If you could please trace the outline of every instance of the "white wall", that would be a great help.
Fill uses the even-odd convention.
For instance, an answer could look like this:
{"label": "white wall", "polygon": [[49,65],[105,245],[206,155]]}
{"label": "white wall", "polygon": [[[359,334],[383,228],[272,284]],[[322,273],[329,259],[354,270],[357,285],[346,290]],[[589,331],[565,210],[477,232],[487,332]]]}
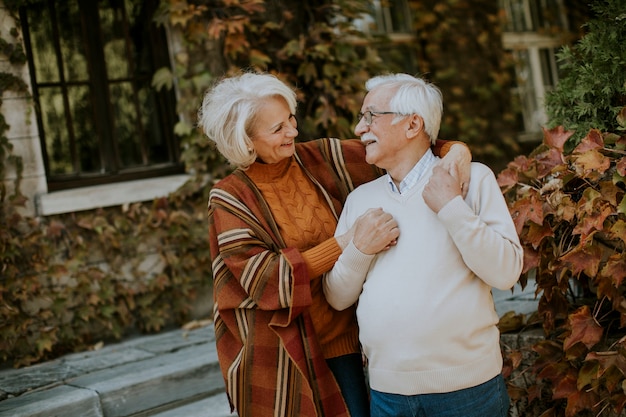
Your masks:
{"label": "white wall", "polygon": [[[27,64],[19,65],[12,65],[6,57],[0,55],[0,72],[7,72],[22,78],[30,90],[26,93],[17,93],[13,91],[2,91],[2,105],[0,109],[10,127],[6,135],[13,147],[12,153],[22,158],[23,166],[21,188],[22,194],[28,198],[23,214],[30,215],[35,214],[35,207],[36,195],[47,193],[47,187],[39,137],[31,93],[30,79]],[[0,0],[0,36],[11,43],[22,42],[20,26],[4,7],[4,3]],[[10,195],[14,190],[16,175],[15,167],[7,161],[3,161],[6,167],[5,177],[3,180],[7,187]],[[9,33],[15,27],[20,34],[19,38],[15,38]]]}

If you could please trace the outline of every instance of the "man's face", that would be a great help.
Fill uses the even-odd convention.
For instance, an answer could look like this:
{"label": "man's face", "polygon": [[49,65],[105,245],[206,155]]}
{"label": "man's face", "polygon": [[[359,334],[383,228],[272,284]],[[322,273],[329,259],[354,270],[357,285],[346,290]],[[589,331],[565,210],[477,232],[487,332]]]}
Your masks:
{"label": "man's face", "polygon": [[372,112],[371,125],[367,124],[366,117],[361,118],[355,128],[354,132],[366,146],[366,162],[387,170],[393,167],[400,161],[403,149],[407,142],[406,132],[408,117],[406,116],[395,124],[391,122],[397,117],[403,117],[393,114],[374,114],[378,112],[389,112],[389,102],[395,91],[386,87],[378,87],[369,92],[365,98],[360,113]]}

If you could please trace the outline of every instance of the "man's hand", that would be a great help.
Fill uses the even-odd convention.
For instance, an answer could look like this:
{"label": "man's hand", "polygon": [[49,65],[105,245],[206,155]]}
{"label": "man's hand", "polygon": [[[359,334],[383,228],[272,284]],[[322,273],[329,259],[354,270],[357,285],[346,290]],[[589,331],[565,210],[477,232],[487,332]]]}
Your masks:
{"label": "man's hand", "polygon": [[438,164],[446,169],[450,173],[452,173],[452,169],[456,164],[457,172],[457,177],[461,186],[464,199],[467,194],[470,177],[470,165],[472,157],[468,147],[462,144],[454,144]]}
{"label": "man's hand", "polygon": [[452,172],[450,172],[439,164],[434,167],[432,175],[424,189],[422,195],[427,205],[437,214],[447,203],[458,195],[462,195],[461,186],[458,176],[456,165],[452,165]]}
{"label": "man's hand", "polygon": [[390,248],[396,244],[399,235],[399,231],[397,223],[391,215],[385,212],[380,208],[373,208],[368,210],[358,218],[352,227],[353,231],[353,242],[357,249],[365,254],[371,255]]}

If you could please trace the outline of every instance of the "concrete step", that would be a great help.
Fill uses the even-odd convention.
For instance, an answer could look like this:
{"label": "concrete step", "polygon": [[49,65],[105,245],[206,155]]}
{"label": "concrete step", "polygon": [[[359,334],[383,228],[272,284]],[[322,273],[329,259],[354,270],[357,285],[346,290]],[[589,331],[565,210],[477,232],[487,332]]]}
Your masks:
{"label": "concrete step", "polygon": [[71,355],[47,366],[38,366],[0,373],[0,390],[10,393],[29,387],[27,392],[0,402],[0,417],[129,417],[155,414],[154,410],[160,410],[186,404],[193,400],[201,400],[221,392],[225,399],[223,381],[217,360],[212,327],[192,332],[169,332],[165,334],[145,337],[117,345],[107,351],[89,352],[84,355]]}
{"label": "concrete step", "polygon": [[230,413],[230,407],[225,393],[219,393],[204,399],[180,406],[176,408],[154,414],[150,414],[150,417],[232,417],[236,415]]}

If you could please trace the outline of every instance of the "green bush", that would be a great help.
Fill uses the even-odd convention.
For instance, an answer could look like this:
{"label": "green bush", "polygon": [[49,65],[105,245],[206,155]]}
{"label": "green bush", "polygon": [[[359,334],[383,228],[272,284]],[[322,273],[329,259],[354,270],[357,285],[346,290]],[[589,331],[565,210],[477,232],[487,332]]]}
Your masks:
{"label": "green bush", "polygon": [[595,17],[586,24],[587,34],[573,47],[564,47],[558,56],[563,74],[555,90],[546,96],[546,110],[551,127],[562,126],[567,130],[575,132],[566,146],[566,151],[570,151],[587,133],[590,129],[598,129],[604,132],[624,132],[623,122],[618,121],[618,117],[624,117],[622,110],[626,104],[626,9],[623,0],[593,1],[590,6]]}

